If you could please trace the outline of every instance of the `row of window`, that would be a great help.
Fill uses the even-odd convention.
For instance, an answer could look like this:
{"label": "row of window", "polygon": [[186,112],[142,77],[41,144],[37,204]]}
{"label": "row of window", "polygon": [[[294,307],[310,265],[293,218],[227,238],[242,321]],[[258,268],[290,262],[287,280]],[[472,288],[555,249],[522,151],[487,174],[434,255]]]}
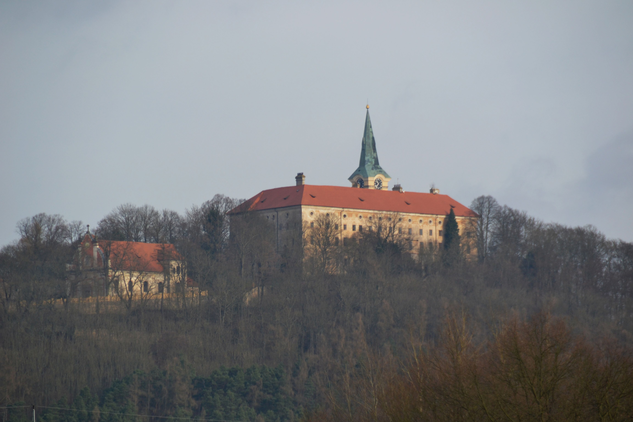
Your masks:
{"label": "row of window", "polygon": [[[142,285],[142,289],[144,293],[148,293],[149,291],[149,283],[148,281],[144,281]],[[163,282],[159,282],[157,288],[158,286],[158,293],[163,293],[164,291],[164,284]],[[128,285],[128,292],[133,292],[134,288],[134,282],[129,280]],[[115,279],[114,284],[114,288],[117,293],[119,289],[119,281]]]}
{"label": "row of window", "polygon": [[[408,235],[412,235],[413,234],[413,230],[412,228],[408,228]],[[428,236],[433,236],[433,230],[432,229],[428,230]],[[362,233],[363,227],[362,225],[358,225],[358,231]],[[357,230],[357,226],[356,225],[352,225],[352,231],[356,231]],[[424,229],[419,229],[419,235],[423,235],[424,233]],[[438,234],[439,236],[443,236],[443,231],[439,229]],[[347,230],[347,224],[343,224],[343,231]],[[398,228],[398,233],[402,235],[402,228]],[[373,230],[372,226],[368,226],[370,232]],[[336,228],[338,231],[338,225],[337,223]],[[382,229],[379,226],[378,230]]]}
{"label": "row of window", "polygon": [[[359,232],[363,231],[363,225],[351,225],[351,231],[357,231],[357,227]],[[413,229],[408,227],[407,232],[408,235],[413,235]],[[428,229],[428,236],[433,236],[433,229]],[[424,235],[424,229],[418,229],[420,236]],[[438,229],[438,234],[440,237],[443,236],[443,231]],[[348,230],[347,224],[343,224],[343,229],[344,231]],[[403,233],[403,229],[398,227],[398,233],[401,234]],[[310,228],[314,228],[314,222],[310,222]],[[339,224],[335,224],[335,230],[339,230]],[[283,225],[280,225],[279,228],[280,232],[283,228]],[[372,226],[368,226],[369,231],[373,230]],[[378,226],[378,230],[382,229]],[[288,227],[286,224],[286,230]]]}
{"label": "row of window", "polygon": [[[269,219],[275,220],[275,215],[267,215],[266,218]],[[289,213],[286,213],[286,218],[289,218]],[[311,212],[310,215],[313,215],[313,212]],[[328,215],[329,217],[329,214]]]}
{"label": "row of window", "polygon": [[[433,220],[429,219],[427,224],[431,225],[433,224]],[[363,215],[358,215],[358,219],[363,219]],[[369,216],[367,220],[373,220],[373,216]],[[419,219],[419,224],[423,224],[423,219]],[[442,225],[442,220],[438,220],[438,225]],[[383,217],[379,216],[377,220],[382,221]],[[391,217],[387,217],[388,222],[389,221],[393,221]],[[348,218],[347,214],[343,214],[343,218]],[[407,222],[412,223],[412,219],[410,217]],[[402,218],[399,218],[397,221],[402,222]],[[313,213],[309,214],[312,215]]]}
{"label": "row of window", "polygon": [[[265,218],[275,220],[275,215],[269,215]],[[428,222],[429,226],[433,224],[433,220],[429,218]],[[358,219],[363,219],[363,217],[361,213],[359,216],[358,214]],[[437,222],[438,225],[442,225],[442,219]],[[373,216],[369,216],[367,220],[373,220]],[[423,219],[419,219],[419,224],[423,224]],[[382,221],[383,217],[379,216],[377,220]],[[387,217],[388,222],[389,221],[393,221],[391,217]],[[343,214],[343,218],[347,218],[348,216],[347,214]],[[410,217],[407,222],[412,223],[412,219]],[[314,216],[314,212],[310,212],[310,216]],[[286,213],[286,218],[288,218],[290,213]],[[402,218],[399,218],[398,221],[402,223]],[[326,213],[326,217],[327,216],[331,215],[328,213]],[[313,223],[311,223],[311,227],[313,227]],[[281,229],[281,224],[280,226],[280,231]]]}
{"label": "row of window", "polygon": [[[270,219],[275,220],[275,215],[268,215],[266,219]],[[428,223],[428,224],[432,225],[434,220],[430,219],[429,218]],[[359,219],[363,219],[363,215],[359,213],[358,218]],[[419,219],[419,224],[423,224],[423,219]],[[379,216],[377,220],[382,221],[383,217]],[[370,221],[374,219],[373,218],[372,216],[367,217]],[[389,221],[393,221],[391,217],[387,217],[388,222]],[[343,218],[347,218],[348,216],[347,214],[343,214]],[[410,217],[407,222],[412,223],[412,219]],[[438,221],[438,225],[442,225],[442,220]],[[314,212],[310,212],[310,216],[314,216]],[[286,213],[286,218],[288,218],[290,213]],[[402,218],[399,218],[397,221],[402,222]],[[326,217],[327,215],[329,218],[330,213],[326,213]]]}
{"label": "row of window", "polygon": [[[343,237],[343,246],[347,246],[352,242],[356,241],[357,240],[353,238],[349,238],[345,237],[344,239]],[[408,241],[409,250],[413,250],[413,241]],[[425,243],[421,241],[420,241],[419,244],[420,249],[424,249]],[[339,240],[340,239],[336,238],[334,244],[335,242],[335,246],[339,246]],[[433,241],[429,241],[428,244],[430,246],[434,245],[436,243]],[[471,247],[467,246],[467,253],[470,253],[470,248]],[[441,247],[442,246],[442,242],[438,242],[437,245]],[[309,242],[313,243],[312,240]]]}

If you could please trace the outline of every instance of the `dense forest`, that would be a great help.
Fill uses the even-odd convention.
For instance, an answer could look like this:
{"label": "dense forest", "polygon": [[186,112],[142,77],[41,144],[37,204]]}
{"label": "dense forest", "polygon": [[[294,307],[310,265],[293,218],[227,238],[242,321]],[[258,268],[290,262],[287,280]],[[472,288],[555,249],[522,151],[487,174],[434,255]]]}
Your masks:
{"label": "dense forest", "polygon": [[[147,206],[121,205],[105,216],[94,230],[98,238],[174,244],[187,263],[187,272],[199,288],[168,299],[140,301],[129,307],[115,300],[101,303],[71,297],[67,269],[86,230],[81,222],[69,222],[59,215],[38,214],[17,223],[20,240],[0,249],[0,421],[28,421],[34,404],[37,420],[50,421],[214,420],[219,421],[388,420],[630,420],[633,408],[633,243],[607,239],[593,227],[569,227],[545,223],[482,195],[469,206],[481,216],[477,225],[451,229],[448,216],[445,242],[439,250],[431,246],[411,254],[406,236],[398,234],[396,217],[385,230],[362,233],[343,246],[334,241],[334,223],[323,216],[312,228],[297,227],[296,236],[305,247],[275,251],[269,225],[253,214],[230,220],[226,213],[240,202],[218,194],[211,200],[180,214]],[[460,237],[477,243],[477,257],[462,252]]]}

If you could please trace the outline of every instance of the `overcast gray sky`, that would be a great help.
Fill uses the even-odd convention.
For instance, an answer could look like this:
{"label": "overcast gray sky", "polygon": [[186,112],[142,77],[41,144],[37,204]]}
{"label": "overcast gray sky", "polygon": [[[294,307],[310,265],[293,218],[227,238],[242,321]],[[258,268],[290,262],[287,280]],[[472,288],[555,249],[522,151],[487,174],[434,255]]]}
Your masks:
{"label": "overcast gray sky", "polygon": [[18,238],[14,226],[19,219],[44,212],[94,225],[116,206],[127,202],[180,212],[219,193],[245,199],[264,189],[292,185],[297,172],[305,172],[309,184],[348,186],[347,179],[357,166],[368,100],[381,165],[405,190],[426,192],[432,184],[465,205],[484,193],[543,220],[568,225],[594,225],[609,237],[633,241],[633,1],[618,1],[194,1],[0,1],[0,247]]}

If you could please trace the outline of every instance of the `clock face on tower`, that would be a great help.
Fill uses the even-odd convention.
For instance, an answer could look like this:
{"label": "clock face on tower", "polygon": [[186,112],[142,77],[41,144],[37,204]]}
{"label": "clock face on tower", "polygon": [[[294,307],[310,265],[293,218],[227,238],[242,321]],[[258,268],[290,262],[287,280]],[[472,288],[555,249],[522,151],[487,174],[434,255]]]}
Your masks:
{"label": "clock face on tower", "polygon": [[359,188],[363,188],[364,186],[364,182],[362,178],[358,178],[360,179],[357,179],[357,184]]}
{"label": "clock face on tower", "polygon": [[375,189],[379,189],[378,190],[382,189],[383,184],[382,179],[378,178],[376,180],[375,178],[374,185]]}

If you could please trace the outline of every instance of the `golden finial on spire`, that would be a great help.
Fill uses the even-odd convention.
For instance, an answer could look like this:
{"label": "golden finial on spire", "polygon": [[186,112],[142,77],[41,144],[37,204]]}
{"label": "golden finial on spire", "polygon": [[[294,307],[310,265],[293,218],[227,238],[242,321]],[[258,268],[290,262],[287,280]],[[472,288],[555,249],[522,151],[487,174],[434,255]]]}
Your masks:
{"label": "golden finial on spire", "polygon": [[369,109],[369,105],[367,103],[366,108],[367,109]]}

